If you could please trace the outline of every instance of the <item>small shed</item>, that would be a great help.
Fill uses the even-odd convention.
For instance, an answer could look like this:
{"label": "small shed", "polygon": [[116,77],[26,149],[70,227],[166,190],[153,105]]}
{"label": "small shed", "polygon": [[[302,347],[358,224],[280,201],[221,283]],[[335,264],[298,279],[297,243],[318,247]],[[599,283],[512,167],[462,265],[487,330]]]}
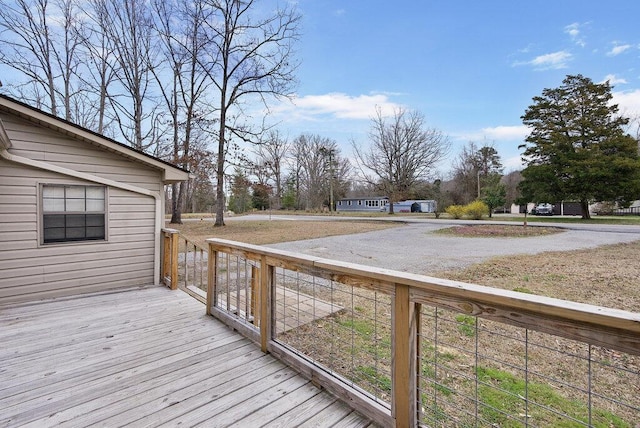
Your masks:
{"label": "small shed", "polygon": [[32,300],[139,286],[160,284],[160,236],[164,221],[164,185],[186,180],[189,173],[168,163],[6,96],[0,95],[0,303]]}

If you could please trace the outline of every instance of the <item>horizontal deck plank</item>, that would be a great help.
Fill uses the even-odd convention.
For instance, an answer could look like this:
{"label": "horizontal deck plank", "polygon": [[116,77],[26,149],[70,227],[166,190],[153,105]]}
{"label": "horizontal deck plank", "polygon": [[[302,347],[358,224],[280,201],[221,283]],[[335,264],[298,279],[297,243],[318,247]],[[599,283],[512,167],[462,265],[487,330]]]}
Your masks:
{"label": "horizontal deck plank", "polygon": [[268,424],[275,426],[340,423],[344,426],[368,426],[370,422],[272,356],[262,353],[257,345],[205,314],[204,306],[181,291],[153,287],[27,304],[0,305],[0,426],[58,427],[109,426],[219,426],[250,427]]}

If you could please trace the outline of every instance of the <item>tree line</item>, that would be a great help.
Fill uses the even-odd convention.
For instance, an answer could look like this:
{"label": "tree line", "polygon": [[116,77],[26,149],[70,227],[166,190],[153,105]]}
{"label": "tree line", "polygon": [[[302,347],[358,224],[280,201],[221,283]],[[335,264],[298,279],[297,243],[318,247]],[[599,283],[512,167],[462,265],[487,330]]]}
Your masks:
{"label": "tree line", "polygon": [[[521,146],[524,169],[505,175],[499,154],[492,145],[469,142],[452,162],[449,177],[437,176],[435,167],[450,153],[449,139],[440,131],[427,125],[422,113],[401,108],[388,115],[375,111],[365,145],[351,140],[352,157],[343,154],[337,142],[319,135],[301,134],[290,141],[268,125],[263,117],[251,117],[248,107],[259,101],[267,108],[271,100],[291,95],[296,84],[294,47],[299,35],[300,15],[290,2],[279,8],[266,8],[257,0],[14,0],[0,8],[0,64],[16,70],[18,78],[4,86],[2,90],[36,107],[97,132],[126,142],[133,148],[162,158],[194,173],[190,181],[171,186],[172,222],[181,222],[181,211],[214,207],[217,225],[224,225],[224,211],[228,203],[233,210],[276,208],[315,210],[334,209],[336,201],[346,196],[389,196],[391,214],[394,203],[403,199],[437,199],[439,209],[480,199],[491,209],[517,202],[579,201],[585,218],[589,218],[589,204],[597,200],[623,207],[640,197],[640,166],[637,137],[629,134],[630,119],[620,115],[612,100],[610,83],[597,84],[582,75],[567,76],[560,87],[542,90],[521,118],[531,131]],[[226,201],[227,182],[231,199]]]}
{"label": "tree line", "polygon": [[[244,109],[256,101],[267,105],[274,98],[291,95],[296,82],[294,71],[298,65],[292,53],[299,34],[300,15],[292,4],[265,6],[256,0],[16,0],[4,4],[0,11],[0,63],[14,70],[19,77],[2,88],[16,98],[64,119],[118,140],[122,139],[133,148],[167,160],[195,173],[193,180],[172,187],[172,221],[179,222],[183,201],[210,188],[210,178],[215,177],[216,200],[224,200],[225,177],[242,154],[237,148],[242,143],[255,144],[265,132],[264,118],[251,118]],[[216,225],[224,225],[224,204],[216,204]]]}
{"label": "tree line", "polygon": [[362,145],[354,140],[350,142],[356,157],[346,157],[336,141],[319,135],[303,134],[289,142],[276,132],[271,132],[265,140],[256,146],[252,160],[248,161],[244,168],[237,168],[233,178],[229,208],[237,212],[243,212],[253,208],[300,209],[312,211],[335,210],[336,201],[347,196],[361,196],[384,195],[389,197],[391,214],[394,202],[409,198],[422,199],[433,196],[433,187],[430,181],[435,175],[435,167],[449,152],[449,140],[440,130],[426,126],[424,116],[419,112],[398,108],[388,117],[378,110],[376,116],[371,119],[368,144]]}

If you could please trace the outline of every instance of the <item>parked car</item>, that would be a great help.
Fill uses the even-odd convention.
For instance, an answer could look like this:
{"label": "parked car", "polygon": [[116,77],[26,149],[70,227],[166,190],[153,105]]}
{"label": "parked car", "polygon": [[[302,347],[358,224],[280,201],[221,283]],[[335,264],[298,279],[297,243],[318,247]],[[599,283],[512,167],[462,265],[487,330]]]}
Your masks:
{"label": "parked car", "polygon": [[550,216],[553,215],[553,207],[551,204],[547,203],[543,203],[537,205],[532,209],[531,214],[536,215],[546,215]]}

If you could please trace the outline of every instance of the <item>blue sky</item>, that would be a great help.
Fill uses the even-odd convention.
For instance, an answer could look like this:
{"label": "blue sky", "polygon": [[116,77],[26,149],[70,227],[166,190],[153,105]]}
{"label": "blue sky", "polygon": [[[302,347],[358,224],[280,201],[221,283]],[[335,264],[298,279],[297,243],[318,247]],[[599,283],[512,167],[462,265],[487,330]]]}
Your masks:
{"label": "blue sky", "polygon": [[449,170],[450,162],[468,141],[493,144],[501,156],[507,172],[520,167],[520,145],[527,133],[520,118],[535,96],[545,88],[559,87],[567,74],[581,74],[597,82],[608,80],[614,85],[614,99],[629,116],[640,116],[640,30],[637,23],[640,12],[640,1],[548,0],[519,1],[515,0],[400,0],[394,1],[298,0],[297,5],[303,16],[302,37],[298,46],[298,57],[302,62],[297,74],[300,82],[295,101],[276,106],[274,118],[280,121],[279,129],[293,138],[304,131],[335,139],[348,157],[351,153],[350,140],[365,144],[371,118],[377,105],[388,113],[399,107],[423,112],[428,124],[449,136],[452,144],[450,158],[438,168],[444,175]]}

